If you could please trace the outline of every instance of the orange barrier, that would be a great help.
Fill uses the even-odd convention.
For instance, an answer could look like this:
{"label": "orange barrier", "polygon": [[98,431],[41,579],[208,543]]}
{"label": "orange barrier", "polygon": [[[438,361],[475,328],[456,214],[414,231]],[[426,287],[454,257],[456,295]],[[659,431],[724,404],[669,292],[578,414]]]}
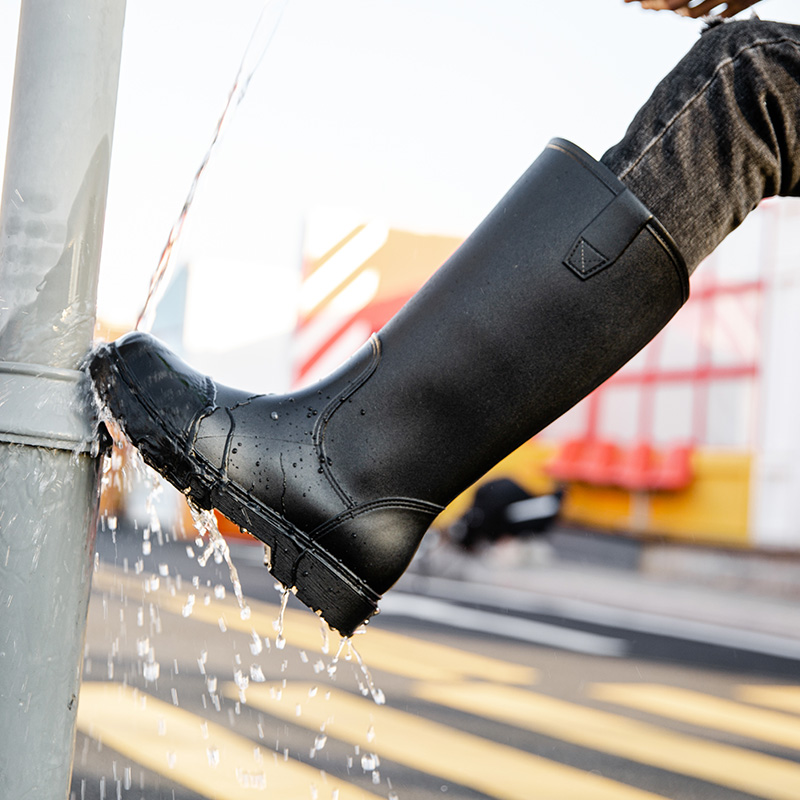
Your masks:
{"label": "orange barrier", "polygon": [[659,452],[645,441],[623,449],[611,442],[589,439],[567,441],[546,466],[547,473],[556,480],[567,482],[580,482],[600,486],[612,486],[634,491],[672,491],[686,488],[693,479],[691,460],[693,450],[689,445],[674,446]]}

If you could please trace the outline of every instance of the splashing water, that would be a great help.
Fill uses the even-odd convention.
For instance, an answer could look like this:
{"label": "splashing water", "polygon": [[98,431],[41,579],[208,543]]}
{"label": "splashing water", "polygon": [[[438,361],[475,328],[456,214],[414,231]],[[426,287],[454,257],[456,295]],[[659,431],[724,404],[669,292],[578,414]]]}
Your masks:
{"label": "splashing water", "polygon": [[323,654],[327,655],[330,649],[329,636],[329,629],[326,623],[323,620],[321,623],[321,629],[322,641],[321,650]]}
{"label": "splashing water", "polygon": [[288,0],[274,0],[265,4],[244,54],[232,87],[208,149],[196,173],[181,211],[172,227],[149,286],[146,299],[135,326],[136,330],[149,331],[154,320],[155,309],[166,285],[165,278],[173,261],[172,257],[188,214],[192,206],[199,183],[212,155],[217,148],[236,110],[244,98],[251,80],[269,48],[284,13]]}
{"label": "splashing water", "polygon": [[260,635],[254,630],[252,630],[251,633],[250,651],[253,656],[259,655],[263,651],[263,646]]}
{"label": "splashing water", "polygon": [[358,651],[353,644],[352,639],[348,638],[342,641],[347,642],[348,650],[355,658],[367,684],[368,691],[376,705],[381,705],[385,704],[386,700],[384,692],[374,684],[374,680],[369,669]]}
{"label": "splashing water", "polygon": [[231,581],[240,610],[241,619],[248,619],[251,613],[250,608],[245,599],[237,570],[231,558],[229,546],[220,532],[213,511],[200,509],[189,500],[189,506],[194,524],[200,536],[208,535],[209,542],[205,550],[197,559],[200,566],[204,567],[213,554],[219,564],[224,560],[228,567]]}
{"label": "splashing water", "polygon": [[364,753],[361,757],[361,763],[362,769],[366,772],[371,772],[377,768],[380,764],[379,757],[374,753]]}
{"label": "splashing water", "polygon": [[[164,542],[162,527],[158,513],[157,506],[163,492],[163,485],[156,473],[151,472],[149,476],[150,489],[146,501],[146,511],[148,518],[148,522],[144,532],[145,541],[150,541],[154,533],[159,546],[163,546]],[[147,548],[148,552],[144,554],[149,554],[151,548]]]}
{"label": "splashing water", "polygon": [[277,582],[274,587],[281,592],[281,602],[278,616],[273,625],[277,633],[276,638],[276,648],[280,650],[285,649],[286,641],[284,633],[285,613],[287,606],[290,593],[290,590]]}
{"label": "splashing water", "polygon": [[341,638],[337,651],[333,658],[326,668],[328,675],[332,678],[337,672],[339,660],[344,650],[348,640],[344,638]]}

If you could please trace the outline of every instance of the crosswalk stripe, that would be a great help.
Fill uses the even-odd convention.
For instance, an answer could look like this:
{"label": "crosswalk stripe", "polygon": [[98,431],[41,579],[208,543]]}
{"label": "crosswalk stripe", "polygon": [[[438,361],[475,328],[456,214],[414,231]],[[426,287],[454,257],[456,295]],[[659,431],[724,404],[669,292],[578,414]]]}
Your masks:
{"label": "crosswalk stripe", "polygon": [[[246,692],[247,704],[278,718],[295,723],[360,747],[364,751],[481,792],[498,800],[530,800],[535,797],[553,800],[655,800],[661,796],[564,765],[385,706],[376,706],[371,702],[339,690],[314,693],[312,685],[289,683],[286,687],[252,686]],[[233,683],[223,688],[229,697],[238,697],[240,691]]]}
{"label": "crosswalk stripe", "polygon": [[796,800],[800,795],[800,765],[784,760],[739,748],[668,731],[652,725],[554,698],[510,687],[472,683],[454,685],[418,684],[413,693],[421,699],[498,721],[574,744],[707,781],[772,800]]}
{"label": "crosswalk stripe", "polygon": [[[387,631],[371,628],[366,635],[353,637],[357,649],[369,668],[412,679],[442,681],[474,678],[528,685],[536,682],[538,673],[536,669],[436,643],[418,639]],[[227,628],[250,634],[253,630],[273,636],[277,610],[275,606],[247,598],[251,613],[249,619],[242,620],[239,607],[232,601],[215,600],[209,605],[195,603],[190,619],[217,626],[221,616]],[[287,609],[285,617],[284,633],[287,643],[293,647],[314,652],[322,652],[321,620],[309,612]],[[103,566],[93,576],[94,589],[115,594],[125,592],[129,598],[143,595],[143,579]],[[165,586],[166,580],[160,579],[158,588],[144,595],[159,606],[161,611],[181,615],[188,594],[197,592],[189,586],[174,594]],[[331,641],[331,649],[335,652],[337,644]],[[330,633],[332,641],[337,638],[336,634]]]}
{"label": "crosswalk stripe", "polygon": [[316,787],[317,797],[343,800],[378,800],[377,796],[292,759],[285,759],[270,751],[263,753],[254,742],[202,717],[163,702],[151,695],[117,684],[86,682],[81,688],[78,712],[78,728],[85,734],[102,742],[140,765],[187,787],[201,796],[221,800],[251,800],[257,790],[267,791],[270,797],[296,798],[313,796],[312,787]]}
{"label": "crosswalk stripe", "polygon": [[751,685],[737,687],[737,695],[742,701],[750,703],[779,709],[786,712],[800,714],[800,686],[779,686],[769,685],[765,686]]}
{"label": "crosswalk stripe", "polygon": [[652,684],[594,684],[588,692],[595,699],[629,707],[696,725],[719,730],[795,749],[800,749],[800,719],[778,712],[752,708],[733,701],[681,688]]}

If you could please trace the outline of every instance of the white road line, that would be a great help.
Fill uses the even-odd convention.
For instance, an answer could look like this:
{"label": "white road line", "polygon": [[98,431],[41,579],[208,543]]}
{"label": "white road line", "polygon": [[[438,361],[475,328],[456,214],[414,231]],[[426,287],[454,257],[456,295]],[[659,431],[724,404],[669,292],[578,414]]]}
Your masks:
{"label": "white road line", "polygon": [[624,640],[501,614],[472,609],[435,599],[396,592],[384,597],[380,603],[381,615],[395,615],[436,622],[443,625],[483,633],[496,634],[518,640],[591,655],[622,657],[627,654],[628,644]]}
{"label": "white road line", "polygon": [[451,579],[408,576],[402,580],[408,590],[423,590],[448,599],[469,599],[474,602],[497,607],[512,608],[517,611],[561,616],[569,619],[639,632],[666,636],[762,654],[800,660],[800,640],[781,636],[714,624],[707,622],[656,614],[580,600]]}

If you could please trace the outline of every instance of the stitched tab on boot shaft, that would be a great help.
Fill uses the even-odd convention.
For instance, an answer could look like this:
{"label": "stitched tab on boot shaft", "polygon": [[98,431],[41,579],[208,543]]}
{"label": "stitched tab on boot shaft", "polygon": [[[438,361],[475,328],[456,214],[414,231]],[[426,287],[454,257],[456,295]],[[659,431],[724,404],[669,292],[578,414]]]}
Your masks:
{"label": "stitched tab on boot shaft", "polygon": [[586,279],[598,273],[616,261],[622,253],[631,243],[652,216],[646,208],[627,188],[612,200],[581,233],[564,259],[564,264],[582,279]]}

